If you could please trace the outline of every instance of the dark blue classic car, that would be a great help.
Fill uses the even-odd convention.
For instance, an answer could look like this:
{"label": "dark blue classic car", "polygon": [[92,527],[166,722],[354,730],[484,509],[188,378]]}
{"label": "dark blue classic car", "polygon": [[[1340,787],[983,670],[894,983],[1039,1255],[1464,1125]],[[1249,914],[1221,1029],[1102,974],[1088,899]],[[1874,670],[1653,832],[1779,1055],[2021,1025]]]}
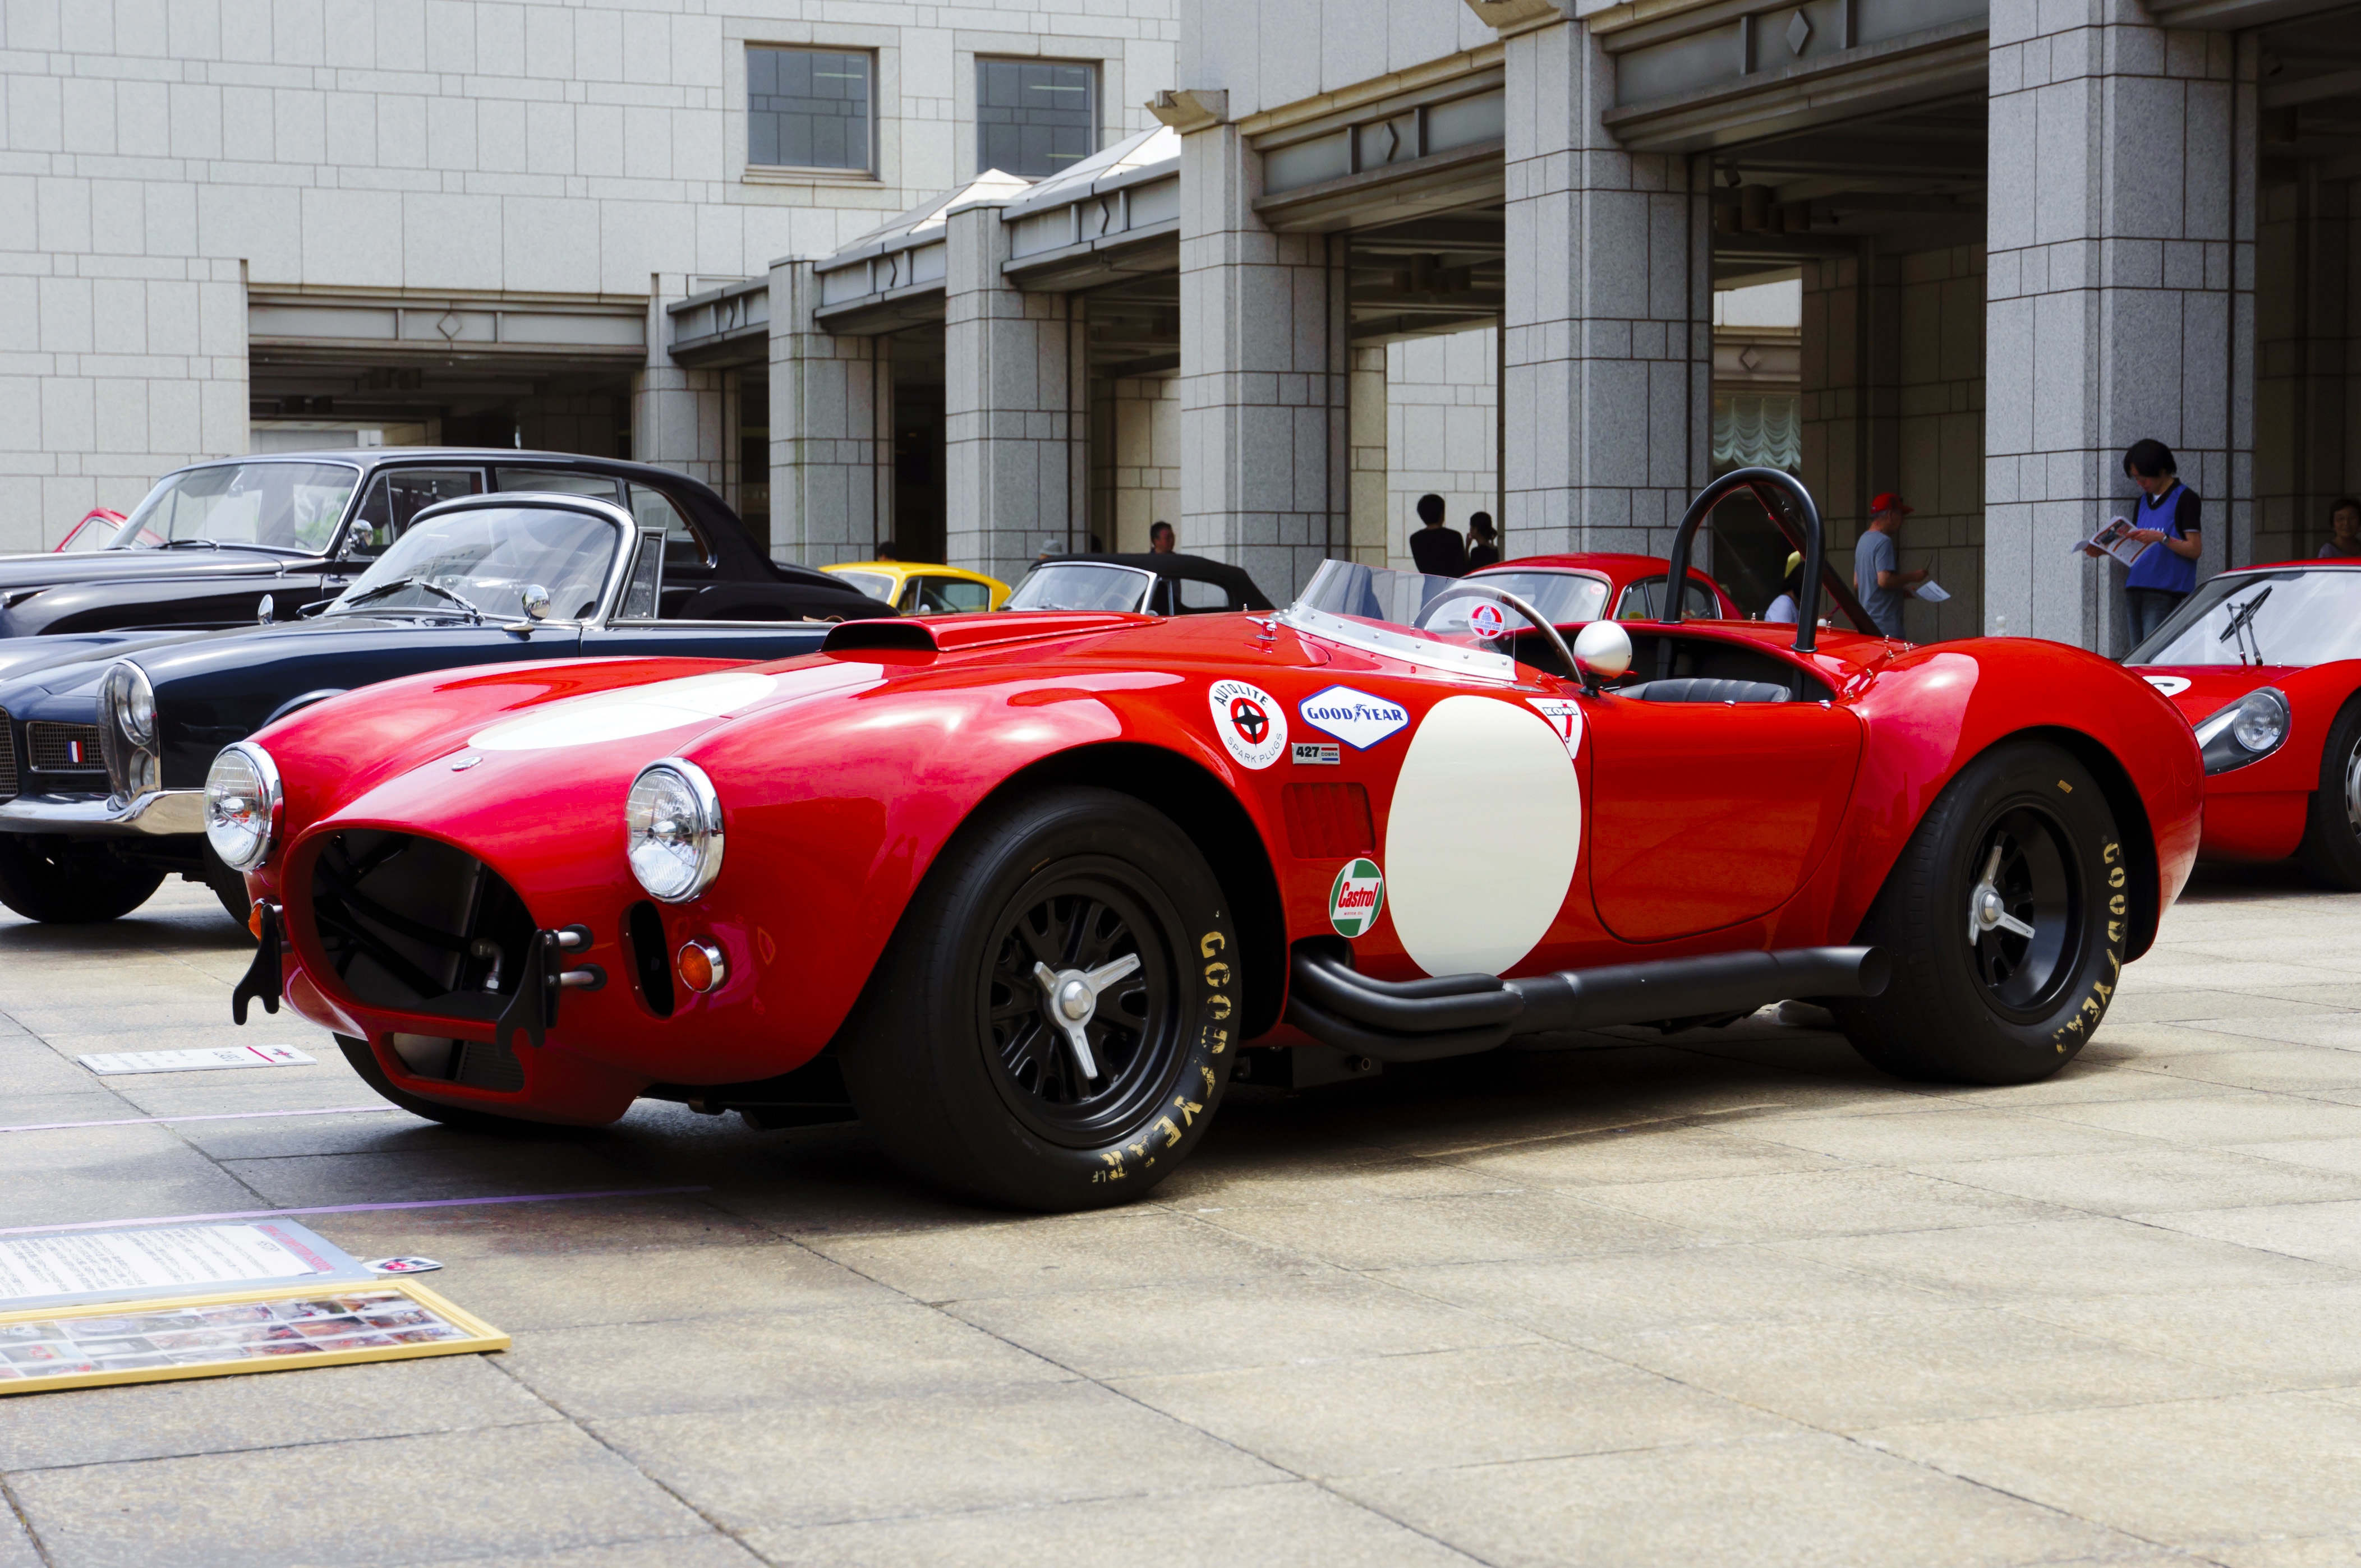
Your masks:
{"label": "dark blue classic car", "polygon": [[452,666],[563,657],[679,655],[766,661],[814,650],[832,620],[893,615],[891,608],[818,571],[780,566],[759,581],[718,579],[708,571],[676,571],[681,546],[667,518],[633,512],[613,499],[576,494],[475,493],[427,507],[331,601],[314,602],[299,619],[230,630],[121,632],[0,641],[0,707],[10,743],[0,763],[0,903],[36,921],[111,920],[143,903],[168,873],[209,883],[234,917],[246,918],[246,886],[205,844],[202,807],[205,773],[221,749],[306,704],[386,679]]}
{"label": "dark blue classic car", "polygon": [[500,491],[580,493],[616,502],[644,524],[664,526],[668,541],[668,576],[676,587],[712,582],[765,583],[792,589],[810,574],[772,564],[718,494],[684,475],[643,464],[555,453],[463,448],[346,449],[219,459],[164,475],[103,550],[0,556],[0,639],[137,629],[216,628],[251,624],[266,598],[283,619],[299,606],[340,592],[396,539],[421,508],[456,497]]}

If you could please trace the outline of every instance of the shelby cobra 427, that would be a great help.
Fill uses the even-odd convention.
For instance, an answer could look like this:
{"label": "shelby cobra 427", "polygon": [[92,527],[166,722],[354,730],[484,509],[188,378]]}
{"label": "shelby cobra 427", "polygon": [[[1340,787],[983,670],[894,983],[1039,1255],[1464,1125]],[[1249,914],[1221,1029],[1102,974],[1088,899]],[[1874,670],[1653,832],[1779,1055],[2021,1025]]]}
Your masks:
{"label": "shelby cobra 427", "polygon": [[[878,1143],[911,1169],[961,1194],[1055,1211],[1139,1195],[1189,1156],[1246,1047],[1408,1061],[1490,1049],[1513,1036],[1616,1024],[1709,1025],[1784,998],[1820,999],[1870,1060],[1901,1074],[1989,1084],[2039,1079],[2074,1058],[2185,880],[2198,842],[2202,772],[2190,727],[2152,687],[2095,654],[2025,639],[1914,649],[1870,635],[1736,621],[1590,622],[1572,641],[1501,589],[1330,561],[1287,611],[1166,618],[1069,611],[840,624],[814,656],[720,671],[664,661],[512,666],[393,683],[304,710],[225,751],[208,782],[208,833],[226,862],[248,871],[263,938],[234,1007],[280,999],[335,1033],[358,1071],[395,1102],[443,1121],[605,1123],[644,1093],[786,1121],[840,1084]],[[1743,469],[1702,492],[1677,535],[1670,573],[1685,580],[1694,529],[1723,494],[1752,488],[1843,604],[1808,498],[1784,474]]]}

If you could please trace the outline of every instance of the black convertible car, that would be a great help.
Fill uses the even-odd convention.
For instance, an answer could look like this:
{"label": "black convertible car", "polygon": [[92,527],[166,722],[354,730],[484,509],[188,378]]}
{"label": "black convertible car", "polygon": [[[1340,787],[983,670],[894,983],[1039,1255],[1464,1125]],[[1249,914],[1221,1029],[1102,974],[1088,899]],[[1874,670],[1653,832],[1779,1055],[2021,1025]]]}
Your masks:
{"label": "black convertible car", "polygon": [[335,598],[294,620],[230,630],[121,632],[0,641],[0,716],[9,743],[0,760],[0,903],[30,919],[68,922],[111,919],[138,906],[169,873],[207,883],[236,918],[247,915],[245,882],[214,857],[203,836],[203,786],[215,753],[288,711],[373,682],[456,665],[558,658],[657,654],[763,661],[812,651],[834,620],[894,615],[892,609],[827,575],[787,566],[760,580],[719,576],[710,554],[686,559],[673,516],[627,507],[614,494],[473,493],[415,511],[398,539],[365,563]]}
{"label": "black convertible car", "polygon": [[767,613],[796,606],[821,575],[769,561],[729,507],[708,486],[669,470],[620,460],[504,449],[352,449],[220,459],[179,469],[159,480],[104,550],[0,557],[0,638],[138,629],[217,628],[292,616],[300,606],[337,594],[391,545],[421,508],[458,497],[508,491],[577,493],[610,501],[666,533],[666,576],[677,594],[720,582],[766,586],[772,593],[745,596]]}

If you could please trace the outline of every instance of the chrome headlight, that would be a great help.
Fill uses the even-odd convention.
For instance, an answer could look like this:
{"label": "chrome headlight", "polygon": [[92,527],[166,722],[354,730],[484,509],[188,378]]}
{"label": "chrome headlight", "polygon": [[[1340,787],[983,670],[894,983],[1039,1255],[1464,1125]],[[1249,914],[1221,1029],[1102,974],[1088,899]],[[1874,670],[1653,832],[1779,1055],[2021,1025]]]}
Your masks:
{"label": "chrome headlight", "polygon": [[694,898],[711,883],[720,868],[723,850],[723,822],[720,804],[709,778],[694,764],[676,758],[648,764],[634,779],[626,802],[628,857],[635,877],[649,894],[661,902],[681,903]]}
{"label": "chrome headlight", "polygon": [[240,741],[225,748],[214,759],[208,774],[204,794],[205,837],[215,853],[229,868],[242,872],[255,870],[267,858],[277,832],[282,803],[280,779],[269,754],[253,742]]}
{"label": "chrome headlight", "polygon": [[2278,750],[2286,740],[2291,726],[2291,713],[2285,696],[2274,687],[2260,687],[2206,718],[2195,727],[2208,776],[2241,768]]}
{"label": "chrome headlight", "polygon": [[118,661],[108,669],[102,684],[101,701],[105,718],[134,746],[151,747],[157,738],[155,701],[152,686],[143,670],[128,661]]}

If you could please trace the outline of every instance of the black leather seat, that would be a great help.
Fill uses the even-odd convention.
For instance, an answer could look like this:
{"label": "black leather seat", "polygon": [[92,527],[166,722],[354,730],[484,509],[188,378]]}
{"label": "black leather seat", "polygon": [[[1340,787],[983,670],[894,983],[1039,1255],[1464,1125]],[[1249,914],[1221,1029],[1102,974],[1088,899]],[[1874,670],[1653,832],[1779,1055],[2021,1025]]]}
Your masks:
{"label": "black leather seat", "polygon": [[1620,695],[1643,701],[1678,703],[1778,703],[1792,699],[1788,689],[1777,684],[1742,679],[1696,677],[1674,677],[1646,682],[1619,690]]}

